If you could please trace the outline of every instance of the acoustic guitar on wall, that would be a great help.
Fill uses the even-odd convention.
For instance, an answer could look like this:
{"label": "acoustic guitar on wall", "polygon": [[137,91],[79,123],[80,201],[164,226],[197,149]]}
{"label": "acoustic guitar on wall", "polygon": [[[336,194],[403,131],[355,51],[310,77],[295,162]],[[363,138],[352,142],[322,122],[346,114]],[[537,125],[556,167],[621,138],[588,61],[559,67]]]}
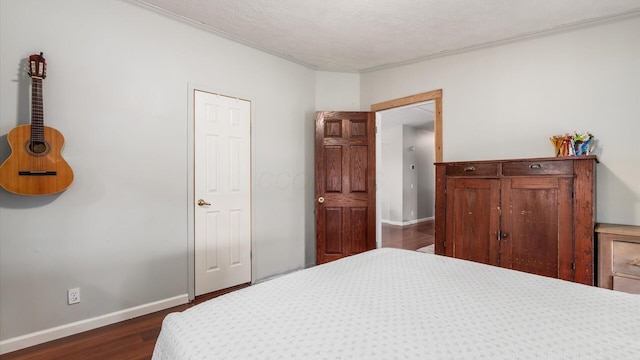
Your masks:
{"label": "acoustic guitar on wall", "polygon": [[32,98],[31,125],[25,125],[17,126],[8,133],[7,139],[11,148],[11,154],[0,167],[0,186],[12,193],[23,195],[44,195],[62,192],[70,186],[73,180],[73,172],[71,168],[61,155],[61,151],[64,144],[64,137],[59,131],[44,125],[42,81],[46,76],[46,63],[42,53],[29,56],[28,73],[32,80]]}

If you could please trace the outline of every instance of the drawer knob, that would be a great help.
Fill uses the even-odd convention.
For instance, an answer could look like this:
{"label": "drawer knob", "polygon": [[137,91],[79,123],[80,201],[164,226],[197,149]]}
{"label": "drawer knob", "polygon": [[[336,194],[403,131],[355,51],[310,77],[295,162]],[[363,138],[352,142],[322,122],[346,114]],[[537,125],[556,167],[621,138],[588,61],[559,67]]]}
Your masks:
{"label": "drawer knob", "polygon": [[543,167],[539,164],[532,164],[528,166],[530,167],[528,168],[533,169],[540,169]]}
{"label": "drawer knob", "polygon": [[474,166],[468,166],[464,168],[464,171],[467,172],[472,172],[476,170]]}
{"label": "drawer knob", "polygon": [[640,266],[640,258],[636,258],[636,259],[630,261],[629,264],[632,265],[636,266]]}

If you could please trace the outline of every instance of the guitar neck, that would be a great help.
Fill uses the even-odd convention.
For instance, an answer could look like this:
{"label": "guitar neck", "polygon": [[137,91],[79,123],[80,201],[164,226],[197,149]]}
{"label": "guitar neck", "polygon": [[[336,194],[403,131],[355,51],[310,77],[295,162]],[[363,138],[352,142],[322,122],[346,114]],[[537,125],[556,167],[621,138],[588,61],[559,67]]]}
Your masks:
{"label": "guitar neck", "polygon": [[42,78],[32,77],[32,97],[31,140],[35,142],[44,142],[44,125],[43,102]]}

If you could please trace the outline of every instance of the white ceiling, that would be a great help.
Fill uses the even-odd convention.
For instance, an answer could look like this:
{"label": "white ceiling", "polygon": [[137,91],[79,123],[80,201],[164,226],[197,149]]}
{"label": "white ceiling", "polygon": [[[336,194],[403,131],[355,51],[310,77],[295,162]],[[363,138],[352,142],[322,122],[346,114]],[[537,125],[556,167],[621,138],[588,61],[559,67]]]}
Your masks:
{"label": "white ceiling", "polygon": [[303,64],[313,69],[358,72],[395,65],[553,31],[619,16],[640,13],[640,0],[133,0],[190,21],[228,38]]}

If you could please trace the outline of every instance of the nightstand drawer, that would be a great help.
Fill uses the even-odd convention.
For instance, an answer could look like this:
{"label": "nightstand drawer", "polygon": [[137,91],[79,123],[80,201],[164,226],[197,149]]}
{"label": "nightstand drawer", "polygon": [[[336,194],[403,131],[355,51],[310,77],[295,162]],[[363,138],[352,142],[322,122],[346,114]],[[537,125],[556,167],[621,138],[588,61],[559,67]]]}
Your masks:
{"label": "nightstand drawer", "polygon": [[619,276],[613,276],[613,290],[636,294],[640,294],[640,279],[636,279],[623,277]]}
{"label": "nightstand drawer", "polygon": [[505,176],[520,176],[543,175],[573,175],[573,161],[569,160],[560,160],[556,161],[537,161],[515,162],[510,162],[502,164],[502,174]]}
{"label": "nightstand drawer", "polygon": [[612,269],[614,274],[626,274],[640,277],[640,243],[621,241],[613,241],[612,245],[613,255],[613,260]]}

